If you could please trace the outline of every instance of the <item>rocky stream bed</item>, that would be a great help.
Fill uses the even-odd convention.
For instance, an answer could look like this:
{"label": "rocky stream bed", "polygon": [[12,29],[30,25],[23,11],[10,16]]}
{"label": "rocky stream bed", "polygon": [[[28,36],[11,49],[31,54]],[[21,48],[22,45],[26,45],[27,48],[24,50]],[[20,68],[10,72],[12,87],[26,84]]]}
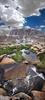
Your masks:
{"label": "rocky stream bed", "polygon": [[44,69],[44,73],[36,68],[34,65],[29,65],[31,66],[24,64],[20,63],[22,64],[12,64],[4,65],[0,65],[0,100],[45,100],[45,71]]}

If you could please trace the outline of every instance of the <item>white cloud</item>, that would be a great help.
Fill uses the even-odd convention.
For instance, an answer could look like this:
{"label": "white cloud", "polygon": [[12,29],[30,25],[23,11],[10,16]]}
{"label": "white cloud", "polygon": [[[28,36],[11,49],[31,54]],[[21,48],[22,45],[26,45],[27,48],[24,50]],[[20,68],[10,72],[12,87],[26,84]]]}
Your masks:
{"label": "white cloud", "polygon": [[[7,7],[6,9],[4,5],[0,4],[0,15],[3,20],[7,21],[7,25],[13,26],[15,25],[16,26],[16,25],[21,26],[23,26],[23,24],[25,20],[23,17],[23,15],[14,8],[10,6],[7,10]],[[13,24],[14,24],[14,25],[13,25]]]}
{"label": "white cloud", "polygon": [[[7,25],[11,25],[9,26],[14,27],[20,28],[24,26],[23,25],[25,22],[25,18],[23,17],[31,15],[35,15],[39,16],[40,15],[39,10],[39,8],[41,8],[45,7],[45,0],[0,0],[0,16],[3,20],[7,22]],[[17,9],[17,10],[16,11],[16,9]]]}
{"label": "white cloud", "polygon": [[23,27],[26,29],[30,29],[32,27],[28,26]]}
{"label": "white cloud", "polygon": [[40,28],[45,28],[45,25],[41,25]]}
{"label": "white cloud", "polygon": [[36,29],[40,31],[45,30],[45,25],[39,25],[41,26],[37,26],[33,29]]}
{"label": "white cloud", "polygon": [[36,9],[40,8],[45,7],[45,0],[16,0],[18,5],[22,7],[22,8],[19,9],[20,12],[23,13],[24,16],[28,16],[33,13],[38,13],[34,11],[36,11]]}

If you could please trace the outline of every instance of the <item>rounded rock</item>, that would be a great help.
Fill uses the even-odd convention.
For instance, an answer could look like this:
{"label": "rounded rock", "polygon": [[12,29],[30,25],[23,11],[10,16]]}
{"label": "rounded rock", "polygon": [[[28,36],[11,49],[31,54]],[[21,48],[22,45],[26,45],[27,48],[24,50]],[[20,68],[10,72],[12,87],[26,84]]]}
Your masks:
{"label": "rounded rock", "polygon": [[32,98],[26,94],[22,92],[18,93],[15,95],[16,96],[12,98],[16,98],[11,100],[32,100]]}
{"label": "rounded rock", "polygon": [[33,96],[33,100],[45,100],[45,92],[41,91],[37,91],[36,90],[32,91]]}

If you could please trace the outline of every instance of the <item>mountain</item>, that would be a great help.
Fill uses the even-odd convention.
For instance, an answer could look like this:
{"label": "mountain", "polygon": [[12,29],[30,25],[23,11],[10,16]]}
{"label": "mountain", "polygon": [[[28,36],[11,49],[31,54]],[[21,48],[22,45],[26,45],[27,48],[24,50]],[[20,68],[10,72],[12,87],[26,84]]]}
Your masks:
{"label": "mountain", "polygon": [[30,44],[34,43],[35,45],[36,41],[38,43],[42,42],[40,43],[45,43],[45,33],[43,32],[37,31],[39,30],[29,29],[11,29],[13,30],[8,31],[10,30],[6,31],[3,31],[1,35],[1,31],[0,34],[0,44],[3,43],[8,43],[6,44],[10,43],[14,43],[18,44],[23,43],[24,44],[25,43]]}

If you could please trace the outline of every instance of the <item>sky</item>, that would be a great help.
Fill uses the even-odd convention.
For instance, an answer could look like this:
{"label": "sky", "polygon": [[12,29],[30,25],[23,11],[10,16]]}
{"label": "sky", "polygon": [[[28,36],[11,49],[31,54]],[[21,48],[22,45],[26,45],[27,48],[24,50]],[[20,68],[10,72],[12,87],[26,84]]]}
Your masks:
{"label": "sky", "polygon": [[25,28],[33,28],[37,29],[41,31],[45,31],[45,0],[0,0],[0,30],[5,29],[3,30],[7,29],[18,28],[16,29]]}

